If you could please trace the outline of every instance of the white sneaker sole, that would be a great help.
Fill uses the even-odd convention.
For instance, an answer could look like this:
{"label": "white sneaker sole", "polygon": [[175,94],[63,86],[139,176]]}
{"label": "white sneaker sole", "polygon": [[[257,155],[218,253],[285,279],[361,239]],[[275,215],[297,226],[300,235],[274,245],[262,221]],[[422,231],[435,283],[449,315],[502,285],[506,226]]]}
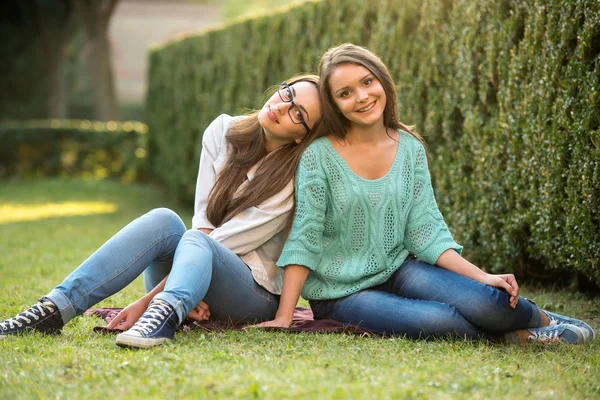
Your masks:
{"label": "white sneaker sole", "polygon": [[115,341],[118,346],[123,347],[148,348],[160,345],[167,343],[173,343],[176,341],[174,339],[164,338],[146,338],[139,336],[128,335],[123,333],[117,336]]}

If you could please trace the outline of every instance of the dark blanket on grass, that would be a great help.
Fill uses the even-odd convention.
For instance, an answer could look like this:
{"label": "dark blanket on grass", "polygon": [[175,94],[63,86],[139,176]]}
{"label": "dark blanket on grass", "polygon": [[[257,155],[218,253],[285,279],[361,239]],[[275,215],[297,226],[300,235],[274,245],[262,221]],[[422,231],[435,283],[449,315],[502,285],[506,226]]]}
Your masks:
{"label": "dark blanket on grass", "polygon": [[[263,328],[263,329],[276,331],[318,333],[348,333],[362,335],[369,335],[373,333],[357,326],[344,324],[330,319],[314,320],[313,314],[311,308],[296,307],[292,325],[289,329],[275,328]],[[198,329],[210,332],[224,330],[241,330],[248,324],[237,324],[230,322],[210,320],[199,322],[186,319],[179,329],[184,331]],[[86,311],[85,315],[95,315],[105,320],[118,314],[123,308],[93,308]],[[94,328],[94,332],[105,333],[117,333],[122,330],[116,329],[110,329],[105,326],[98,326]]]}

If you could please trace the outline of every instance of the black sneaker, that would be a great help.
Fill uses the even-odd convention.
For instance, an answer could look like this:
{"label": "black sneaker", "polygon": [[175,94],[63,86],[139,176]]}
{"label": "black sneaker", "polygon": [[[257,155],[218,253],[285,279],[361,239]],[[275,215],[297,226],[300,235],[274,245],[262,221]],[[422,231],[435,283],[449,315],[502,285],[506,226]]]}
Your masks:
{"label": "black sneaker", "polygon": [[159,299],[152,301],[140,319],[128,330],[118,335],[116,339],[116,344],[121,347],[128,347],[147,348],[159,345],[168,342],[174,342],[174,333],[179,324],[178,317],[174,309],[167,303]]}
{"label": "black sneaker", "polygon": [[0,323],[0,341],[10,335],[22,334],[27,331],[38,331],[47,334],[54,334],[59,333],[64,325],[60,314],[55,304],[45,298],[40,298],[38,303],[14,317]]}

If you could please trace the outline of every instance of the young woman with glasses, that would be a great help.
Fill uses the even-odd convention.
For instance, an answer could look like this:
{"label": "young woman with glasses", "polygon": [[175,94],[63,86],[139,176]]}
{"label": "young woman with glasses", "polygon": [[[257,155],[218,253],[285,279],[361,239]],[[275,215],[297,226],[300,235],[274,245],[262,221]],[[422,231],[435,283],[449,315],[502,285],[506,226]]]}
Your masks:
{"label": "young woman with glasses", "polygon": [[554,341],[566,343],[583,343],[593,339],[594,333],[591,327],[582,321],[541,310],[532,302],[519,296],[518,284],[512,274],[493,275],[484,272],[461,256],[462,247],[455,242],[439,211],[434,197],[423,138],[398,120],[396,85],[379,57],[361,47],[347,44],[329,50],[322,58],[319,69],[323,120],[322,130],[328,135],[312,142],[301,158],[296,177],[296,208],[293,226],[277,265],[285,267],[284,289],[276,319],[261,325],[288,327],[300,292],[310,303],[316,318],[330,318],[384,334],[405,335],[412,338],[453,335],[463,338],[482,338],[513,341]]}
{"label": "young woman with glasses", "polygon": [[127,307],[110,322],[109,327],[127,330],[116,337],[119,346],[149,347],[173,340],[175,330],[187,316],[197,320],[212,318],[235,322],[261,322],[275,317],[281,286],[281,272],[274,264],[281,251],[284,240],[283,230],[287,226],[293,207],[293,179],[300,155],[310,140],[321,117],[317,75],[299,75],[281,84],[260,110],[249,115],[234,117],[222,115],[213,121],[204,133],[198,174],[192,230],[187,230],[179,216],[169,209],[155,209],[131,222],[90,256],[59,285],[32,307],[12,318],[0,323],[0,339],[32,330],[48,333],[58,333],[67,322],[102,300],[121,290],[143,272],[147,294]]}

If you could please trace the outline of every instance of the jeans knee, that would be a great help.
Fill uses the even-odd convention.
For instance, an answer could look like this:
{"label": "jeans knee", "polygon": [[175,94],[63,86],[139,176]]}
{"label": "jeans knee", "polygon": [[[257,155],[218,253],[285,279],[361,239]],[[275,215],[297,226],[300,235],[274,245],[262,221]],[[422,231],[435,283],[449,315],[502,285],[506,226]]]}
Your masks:
{"label": "jeans knee", "polygon": [[162,207],[151,210],[147,215],[152,217],[152,222],[157,226],[168,229],[171,231],[181,234],[185,233],[186,227],[179,215],[170,209]]}
{"label": "jeans knee", "polygon": [[510,309],[509,304],[510,296],[505,290],[485,285],[485,292],[487,295],[484,302],[482,302],[481,307],[486,308],[491,312],[505,309],[508,310]]}
{"label": "jeans knee", "polygon": [[497,288],[486,286],[484,290],[485,295],[478,298],[472,308],[467,308],[466,312],[470,321],[475,325],[485,330],[492,331],[498,331],[505,330],[507,326],[512,326],[511,321],[515,319],[517,313],[510,307],[509,296],[505,291]]}
{"label": "jeans knee", "polygon": [[213,239],[208,235],[200,230],[194,229],[189,229],[183,234],[182,239],[182,243],[187,243],[199,247],[210,249],[212,248],[212,243]]}
{"label": "jeans knee", "polygon": [[441,304],[440,309],[439,320],[431,320],[431,333],[441,337],[450,335],[472,339],[476,339],[482,336],[483,332],[475,325],[471,322],[458,310],[456,308],[446,304]]}

